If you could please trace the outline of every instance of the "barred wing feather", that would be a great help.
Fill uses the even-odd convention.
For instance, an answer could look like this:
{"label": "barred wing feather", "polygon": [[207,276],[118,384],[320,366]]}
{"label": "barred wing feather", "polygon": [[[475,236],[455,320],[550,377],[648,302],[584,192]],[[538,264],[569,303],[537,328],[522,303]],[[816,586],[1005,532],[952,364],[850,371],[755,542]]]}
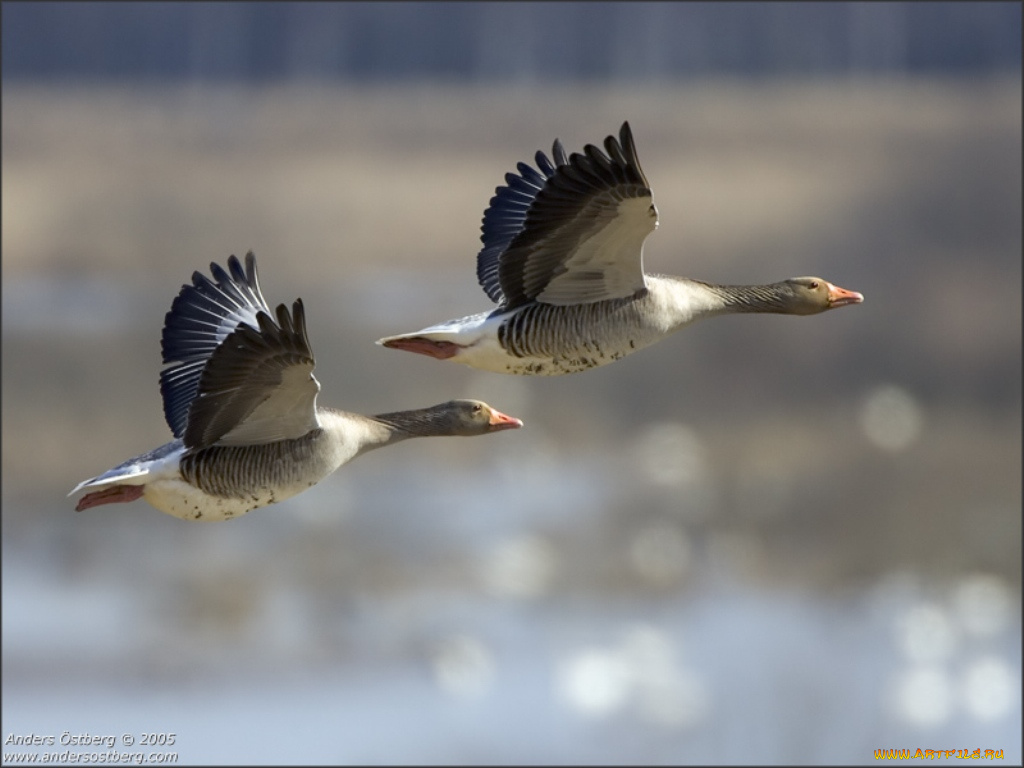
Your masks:
{"label": "barred wing feather", "polygon": [[246,256],[244,271],[237,257],[232,255],[228,261],[228,272],[215,263],[210,265],[215,282],[196,270],[192,277],[193,284],[183,286],[166,316],[161,341],[163,361],[167,367],[159,374],[166,421],[175,437],[183,437],[188,423],[190,406],[197,396],[201,377],[210,358],[223,341],[241,325],[258,328],[257,313],[271,312],[259,288],[254,256],[250,251]]}
{"label": "barred wing feather", "polygon": [[482,240],[485,244],[478,257],[478,278],[489,296],[507,310],[532,301],[557,305],[581,304],[634,295],[645,287],[642,259],[643,241],[657,227],[657,214],[648,184],[639,163],[628,121],[621,127],[619,140],[610,135],[603,143],[607,154],[591,144],[567,157],[560,142],[553,144],[554,165],[539,151],[536,158],[539,171],[521,162],[517,167],[520,175],[507,174],[507,186],[499,188],[484,216]]}
{"label": "barred wing feather", "polygon": [[242,323],[214,351],[201,376],[198,396],[191,406],[184,442],[187,447],[197,449],[215,445],[252,445],[297,438],[320,426],[316,411],[316,400],[320,387],[313,373],[315,363],[307,335],[303,303],[300,298],[294,302],[292,315],[283,304],[277,307],[276,324],[269,314],[261,311],[257,316],[258,330]]}

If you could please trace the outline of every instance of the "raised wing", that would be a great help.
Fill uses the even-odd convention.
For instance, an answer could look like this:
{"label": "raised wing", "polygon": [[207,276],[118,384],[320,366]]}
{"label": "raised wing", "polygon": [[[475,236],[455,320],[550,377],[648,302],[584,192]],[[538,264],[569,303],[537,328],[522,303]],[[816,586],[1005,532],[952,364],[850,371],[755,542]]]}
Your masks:
{"label": "raised wing", "polygon": [[577,304],[630,296],[645,286],[642,258],[643,241],[657,227],[657,215],[647,181],[638,160],[629,124],[623,123],[619,140],[609,135],[604,142],[607,155],[591,144],[567,158],[559,140],[553,143],[554,164],[540,151],[535,157],[539,171],[523,163],[517,164],[518,174],[506,174],[507,186],[498,188],[484,215],[481,238],[484,245],[478,256],[477,277],[488,296],[506,309],[534,300],[551,304]]}
{"label": "raised wing", "polygon": [[501,305],[505,300],[499,277],[500,259],[524,228],[528,213],[538,194],[555,173],[557,166],[567,165],[568,160],[561,142],[556,139],[553,145],[554,166],[541,150],[536,153],[535,160],[540,172],[522,161],[516,165],[520,175],[509,172],[505,176],[507,186],[498,187],[484,214],[481,239],[484,246],[478,255],[477,264],[478,280],[491,300]]}
{"label": "raised wing", "polygon": [[192,276],[193,284],[183,286],[166,316],[162,336],[163,363],[169,366],[161,372],[160,382],[165,418],[175,437],[182,438],[187,425],[189,409],[198,392],[200,377],[209,359],[224,340],[242,324],[258,329],[257,314],[262,311],[270,314],[270,309],[260,291],[254,254],[250,251],[246,256],[245,271],[234,254],[227,260],[228,272],[213,262],[210,266],[214,281],[197,271]]}
{"label": "raised wing", "polygon": [[284,304],[277,306],[276,324],[269,314],[261,311],[257,315],[258,330],[242,323],[214,351],[201,375],[198,395],[191,405],[184,437],[186,448],[197,449],[214,445],[250,445],[300,437],[320,425],[316,413],[316,398],[320,387],[312,372],[315,363],[307,335],[303,303],[301,299],[294,301],[292,315]]}

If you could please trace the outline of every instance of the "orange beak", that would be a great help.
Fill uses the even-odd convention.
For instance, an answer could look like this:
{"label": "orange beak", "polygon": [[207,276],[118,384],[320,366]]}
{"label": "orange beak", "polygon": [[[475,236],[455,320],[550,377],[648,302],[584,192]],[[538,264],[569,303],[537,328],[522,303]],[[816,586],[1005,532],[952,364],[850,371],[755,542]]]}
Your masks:
{"label": "orange beak", "polygon": [[522,427],[523,423],[520,419],[506,415],[492,408],[490,412],[489,424],[492,431],[511,429],[517,429]]}
{"label": "orange beak", "polygon": [[864,301],[864,297],[861,293],[844,289],[830,283],[827,283],[829,291],[828,294],[828,300],[829,308],[837,307],[849,304],[856,304]]}

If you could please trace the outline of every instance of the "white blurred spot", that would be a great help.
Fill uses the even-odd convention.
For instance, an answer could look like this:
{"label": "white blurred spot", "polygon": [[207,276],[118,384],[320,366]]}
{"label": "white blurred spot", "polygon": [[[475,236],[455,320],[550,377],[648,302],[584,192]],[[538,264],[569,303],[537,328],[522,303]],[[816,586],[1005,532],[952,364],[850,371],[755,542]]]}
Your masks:
{"label": "white blurred spot", "polygon": [[915,398],[903,388],[893,385],[882,385],[871,391],[865,399],[860,416],[860,424],[867,438],[878,447],[887,451],[898,452],[906,449],[917,439],[923,426],[923,413]]}
{"label": "white blurred spot", "polygon": [[629,553],[630,562],[638,573],[647,580],[658,585],[667,585],[676,582],[689,568],[691,557],[691,546],[686,534],[676,525],[665,522],[651,524],[640,530],[633,538],[630,544]]}
{"label": "white blurred spot", "polygon": [[645,624],[637,624],[628,629],[622,641],[620,655],[629,668],[635,680],[640,682],[657,681],[670,676],[674,668],[674,655],[672,646],[668,637],[664,632]]}
{"label": "white blurred spot", "polygon": [[683,727],[690,726],[701,721],[707,712],[707,695],[704,685],[689,670],[679,670],[670,681],[666,680],[659,684],[648,688],[639,702],[641,716],[652,722],[669,727]]}
{"label": "white blurred spot", "polygon": [[670,637],[663,632],[647,625],[630,627],[619,646],[607,649],[597,648],[584,649],[564,663],[559,670],[557,682],[559,692],[572,708],[592,717],[606,716],[614,712],[628,708],[648,722],[673,728],[689,726],[701,720],[707,712],[707,696],[703,684],[688,670],[681,667],[677,662]]}
{"label": "white blurred spot", "polygon": [[915,666],[898,677],[895,683],[893,701],[896,714],[905,721],[922,726],[932,726],[942,724],[950,718],[952,704],[952,687],[947,673],[942,669],[931,666]]}
{"label": "white blurred spot", "polygon": [[639,715],[650,722],[670,727],[681,727],[693,724],[702,718],[706,710],[706,695],[703,687],[693,675],[678,665],[670,639],[665,633],[649,626],[639,626],[631,629],[625,637],[620,655],[628,671]]}
{"label": "white blurred spot", "polygon": [[482,578],[487,589],[497,595],[516,598],[531,598],[543,594],[549,587],[556,565],[556,553],[551,544],[541,537],[533,535],[524,535],[501,542],[489,552],[482,566]]}
{"label": "white blurred spot", "polygon": [[1010,621],[1014,603],[1009,587],[999,578],[993,575],[976,574],[963,579],[954,590],[952,600],[954,609],[960,624],[967,632],[979,636],[988,636],[996,634],[1006,627]]}
{"label": "white blurred spot", "polygon": [[920,663],[941,661],[951,656],[956,648],[958,638],[954,625],[945,611],[940,607],[929,604],[918,604],[907,611],[899,620],[897,628],[900,644],[906,654],[913,662]]}
{"label": "white blurred spot", "polygon": [[1020,696],[1020,676],[1014,672],[1008,664],[996,657],[987,657],[971,663],[966,670],[963,686],[965,702],[969,713],[978,720],[992,720],[1008,714],[1013,706],[1015,698]]}
{"label": "white blurred spot", "polygon": [[472,697],[480,695],[490,686],[494,673],[494,666],[491,654],[485,646],[477,639],[466,635],[456,635],[447,639],[438,647],[431,660],[436,681],[439,687],[448,694],[461,697]]}
{"label": "white blurred spot", "polygon": [[626,700],[629,684],[628,669],[616,653],[595,648],[588,648],[579,652],[564,662],[558,670],[556,684],[559,693],[573,709],[592,717],[607,716],[622,706]]}
{"label": "white blurred spot", "polygon": [[659,485],[673,487],[683,487],[697,484],[707,479],[708,472],[705,445],[694,430],[682,424],[669,422],[664,422],[648,427],[635,441],[635,455],[642,470],[651,481]]}

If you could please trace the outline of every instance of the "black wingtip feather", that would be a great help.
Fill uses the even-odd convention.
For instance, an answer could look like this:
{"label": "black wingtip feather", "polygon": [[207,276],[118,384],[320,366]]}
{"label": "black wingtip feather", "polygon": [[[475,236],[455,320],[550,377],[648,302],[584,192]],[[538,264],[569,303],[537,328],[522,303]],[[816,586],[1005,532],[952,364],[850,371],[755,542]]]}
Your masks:
{"label": "black wingtip feather", "polygon": [[250,250],[246,255],[244,270],[237,256],[231,255],[227,260],[227,270],[216,263],[211,263],[210,270],[213,279],[198,271],[193,272],[191,285],[183,285],[165,318],[161,341],[163,362],[168,366],[159,376],[167,423],[176,437],[182,437],[186,427],[189,407],[197,393],[203,369],[216,348],[241,324],[256,324],[256,313],[269,310],[259,286],[255,257]]}
{"label": "black wingtip feather", "polygon": [[535,161],[540,171],[547,179],[555,173],[556,168],[542,151],[537,151],[535,157]]}
{"label": "black wingtip feather", "polygon": [[555,139],[552,149],[552,152],[556,166],[562,166],[568,163],[567,155],[563,146],[559,139]]}

